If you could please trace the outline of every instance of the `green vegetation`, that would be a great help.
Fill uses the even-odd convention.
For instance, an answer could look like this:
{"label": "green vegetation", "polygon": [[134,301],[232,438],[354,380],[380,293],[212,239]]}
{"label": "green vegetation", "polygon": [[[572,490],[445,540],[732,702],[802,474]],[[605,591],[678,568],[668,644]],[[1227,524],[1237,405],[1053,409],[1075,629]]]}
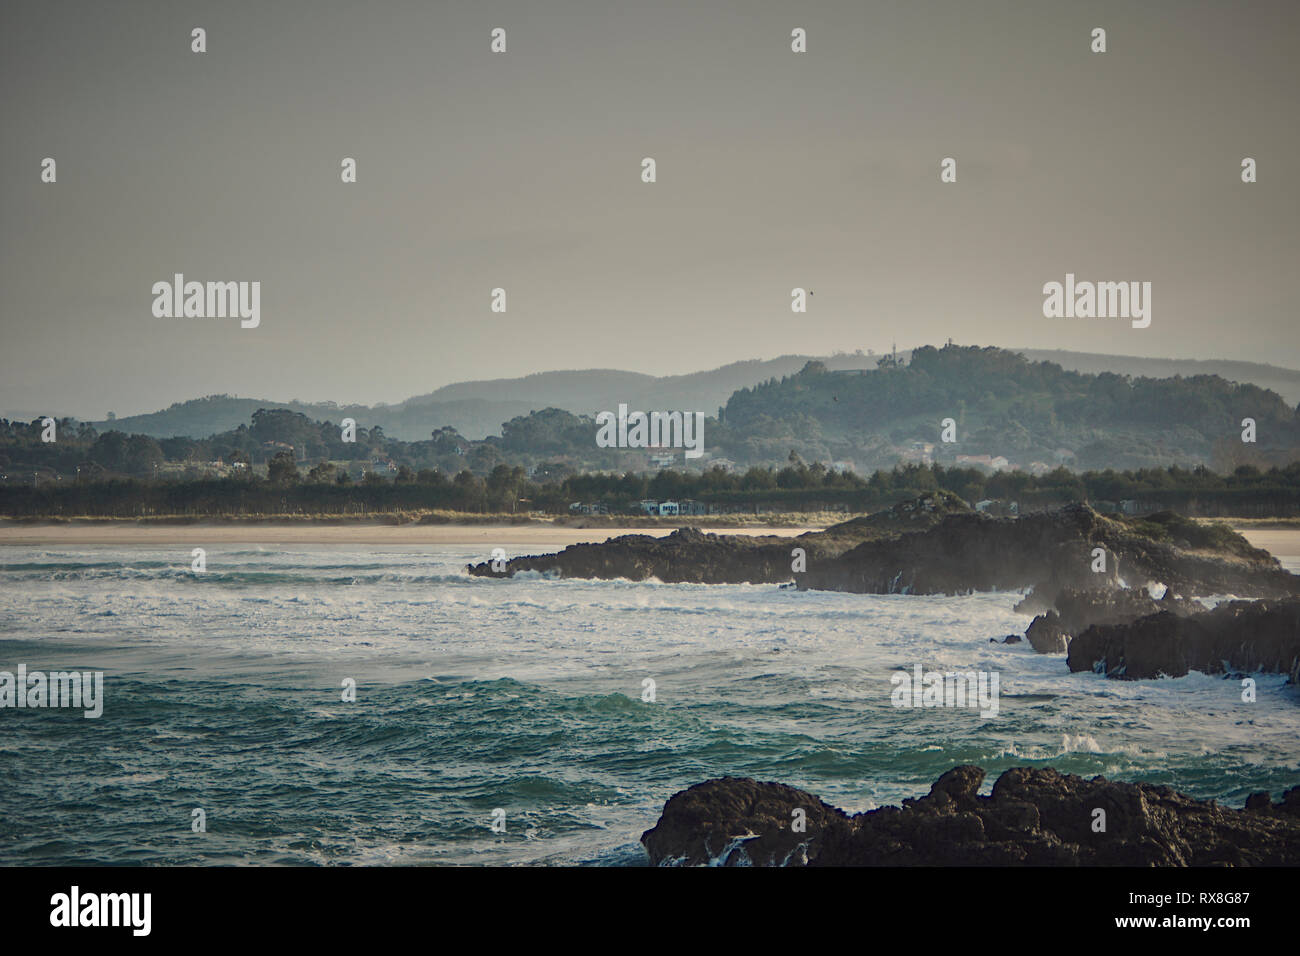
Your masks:
{"label": "green vegetation", "polygon": [[[595,447],[595,419],[551,408],[513,418],[502,426],[502,436],[474,442],[447,426],[434,430],[426,441],[408,442],[387,437],[381,427],[356,427],[355,442],[343,442],[339,423],[314,421],[301,414],[283,409],[258,409],[248,424],[199,440],[183,437],[157,439],[144,435],[128,435],[116,429],[99,434],[92,426],[68,418],[57,422],[57,442],[42,442],[40,420],[29,423],[0,421],[0,473],[7,482],[83,477],[198,477],[228,474],[239,462],[259,471],[279,455],[294,466],[332,464],[334,479],[344,482],[360,480],[368,474],[392,478],[404,467],[414,473],[427,468],[453,475],[465,469],[484,478],[500,464],[542,466],[545,474],[559,477],[577,470],[573,460],[589,468],[616,468],[644,462],[644,454]],[[550,454],[570,461],[545,462]],[[277,466],[277,475],[284,477],[283,466]]]}
{"label": "green vegetation", "polygon": [[[969,503],[987,499],[1027,509],[1086,499],[1107,510],[1268,517],[1295,515],[1300,428],[1296,412],[1272,392],[1212,376],[1160,379],[1075,373],[1004,350],[949,346],[914,350],[910,363],[884,356],[873,370],[836,371],[810,360],[799,373],[736,392],[705,428],[705,447],[723,466],[707,460],[651,472],[648,451],[596,447],[596,420],[555,407],[531,411],[504,422],[500,434],[477,442],[444,425],[417,442],[391,439],[379,425],[357,426],[354,441],[344,441],[339,421],[318,421],[287,408],[257,408],[246,423],[204,438],[156,438],[62,419],[55,443],[42,441],[42,424],[0,421],[0,513],[12,515],[273,514],[346,514],[441,509],[481,513],[564,512],[577,502],[589,513],[632,513],[643,499],[697,501],[696,512],[873,511],[908,497],[944,490]],[[1006,458],[1001,470],[975,466],[957,456]],[[939,442],[940,422],[955,418],[957,443]],[[1241,419],[1255,420],[1258,442],[1241,442]],[[1196,530],[1163,523],[1163,534],[1194,535]]]}
{"label": "green vegetation", "polygon": [[[218,395],[177,403],[162,411],[94,423],[100,431],[114,429],[162,438],[178,435],[199,438],[236,428],[260,408],[278,408],[298,412],[313,420],[338,420],[349,416],[367,428],[379,424],[386,434],[409,442],[423,439],[434,427],[448,425],[476,440],[498,432],[502,422],[540,408],[555,407],[580,415],[609,405],[613,396],[637,409],[712,410],[726,404],[732,393],[772,378],[792,375],[812,360],[820,361],[829,371],[876,369],[877,357],[860,351],[823,356],[787,355],[768,360],[738,362],[710,370],[658,378],[633,372],[602,370],[543,372],[513,379],[460,382],[390,405],[283,402]],[[1118,373],[1136,378],[1164,378],[1214,375],[1276,391],[1288,403],[1300,402],[1300,371],[1255,363],[1215,359],[1206,360],[1164,359],[1060,351],[1022,350],[1028,360],[1053,362],[1069,370],[1092,374]],[[899,352],[904,364],[911,353]],[[1125,463],[1110,461],[1103,463],[1117,467]]]}
{"label": "green vegetation", "polygon": [[328,470],[313,469],[305,478],[285,455],[276,461],[267,475],[244,473],[224,478],[160,480],[133,478],[62,480],[0,485],[0,515],[12,517],[94,517],[280,515],[352,515],[443,510],[477,513],[520,514],[531,511],[567,515],[578,502],[614,513],[637,514],[642,499],[694,501],[713,513],[810,512],[870,513],[923,494],[943,493],[965,501],[996,500],[1004,511],[1013,500],[1021,511],[1053,507],[1075,500],[1089,501],[1101,511],[1176,512],[1180,515],[1149,514],[1142,528],[1158,538],[1193,548],[1214,545],[1218,532],[1179,515],[1300,516],[1300,462],[1264,471],[1245,465],[1226,477],[1203,467],[1074,473],[1061,468],[1037,478],[1023,473],[985,474],[979,470],[938,466],[907,466],[860,477],[798,462],[780,469],[756,468],[732,474],[717,468],[701,473],[662,471],[657,474],[575,474],[556,480],[529,479],[522,468],[499,464],[484,478],[464,469],[450,478],[440,471],[401,469],[390,478],[371,473],[360,483],[337,481]]}
{"label": "green vegetation", "polygon": [[[916,348],[909,365],[895,364],[886,356],[875,371],[831,372],[813,361],[797,374],[734,393],[721,414],[721,423],[709,433],[709,445],[740,461],[778,461],[791,448],[807,460],[853,460],[860,466],[889,467],[915,442],[932,443],[934,460],[952,464],[957,454],[1003,456],[1027,469],[1035,462],[1054,465],[1063,449],[1082,468],[1137,468],[1161,465],[1211,463],[1227,471],[1241,463],[1280,464],[1300,457],[1300,422],[1295,411],[1273,392],[1207,375],[1158,379],[1070,372],[1051,362],[1031,363],[1020,354],[994,348],[945,346]],[[1258,443],[1242,446],[1240,422],[1249,416],[1257,423]],[[939,442],[940,420],[954,418],[958,440],[954,445]]]}
{"label": "green vegetation", "polygon": [[1233,555],[1252,560],[1260,560],[1268,553],[1252,547],[1230,527],[1224,524],[1198,521],[1171,511],[1163,511],[1139,517],[1129,517],[1124,519],[1126,525],[1132,530],[1156,541],[1165,542],[1188,551],[1205,551],[1220,555]]}
{"label": "green vegetation", "polygon": [[[960,457],[999,459],[1039,477],[1060,463],[1086,470],[1208,465],[1227,473],[1244,464],[1267,468],[1300,458],[1300,418],[1273,392],[1208,375],[1155,379],[1070,372],[1051,362],[1030,362],[1020,354],[992,348],[947,347],[914,349],[910,364],[884,356],[873,370],[833,371],[820,361],[809,361],[799,373],[738,390],[704,427],[706,452],[744,467],[780,465],[793,453],[801,460],[865,472],[907,462],[958,465]],[[37,475],[72,477],[89,470],[93,476],[194,477],[218,474],[238,461],[261,468],[282,451],[307,470],[332,462],[337,481],[361,481],[368,472],[390,477],[402,467],[456,474],[465,469],[485,479],[499,464],[518,466],[553,482],[581,472],[643,472],[651,467],[647,451],[597,448],[595,418],[550,407],[510,417],[497,435],[473,441],[446,424],[419,441],[400,441],[359,417],[355,443],[342,441],[339,420],[319,421],[287,408],[257,408],[245,423],[204,438],[157,438],[123,432],[120,422],[101,434],[94,427],[64,418],[57,443],[42,443],[38,423],[0,422],[0,472],[19,482]],[[1258,441],[1241,442],[1241,421],[1254,419]],[[955,420],[956,442],[940,442],[941,421]],[[213,397],[194,406],[239,401]]]}

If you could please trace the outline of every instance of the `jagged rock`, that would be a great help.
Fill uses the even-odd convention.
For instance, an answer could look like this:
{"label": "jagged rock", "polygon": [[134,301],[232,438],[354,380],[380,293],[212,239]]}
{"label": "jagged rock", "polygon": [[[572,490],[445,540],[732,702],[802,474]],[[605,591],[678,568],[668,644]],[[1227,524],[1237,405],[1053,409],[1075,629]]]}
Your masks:
{"label": "jagged rock", "polygon": [[[950,514],[930,529],[889,539],[873,539],[856,546],[831,562],[809,563],[808,572],[798,579],[802,587],[870,593],[945,593],[1032,588],[1049,594],[1066,589],[1118,588],[1121,578],[1130,583],[1162,582],[1184,595],[1232,593],[1259,597],[1300,595],[1300,579],[1286,572],[1271,556],[1250,547],[1240,536],[1217,528],[1211,540],[1200,540],[1169,515],[1168,524],[1193,537],[1187,541],[1164,531],[1165,525],[1153,521],[1137,522],[1105,517],[1085,505],[1075,504],[1053,512],[998,519],[981,514]],[[1092,550],[1102,547],[1108,558],[1105,572],[1092,572]]]}
{"label": "jagged rock", "polygon": [[854,545],[872,537],[896,537],[902,533],[932,527],[947,515],[970,510],[958,498],[947,493],[936,493],[912,500],[875,514],[851,519],[818,532],[808,532],[795,537],[772,535],[710,535],[693,528],[681,528],[666,536],[624,535],[603,542],[572,545],[555,554],[521,557],[510,560],[502,571],[495,571],[490,562],[469,566],[468,572],[476,576],[508,577],[521,571],[537,571],[564,577],[643,580],[653,577],[666,583],[791,583],[795,581],[793,548],[803,548],[807,566],[833,561]]}
{"label": "jagged rock", "polygon": [[1062,653],[1066,652],[1071,636],[1062,628],[1060,616],[1053,610],[1035,618],[1026,630],[1026,638],[1037,653],[1043,654]]}
{"label": "jagged rock", "polygon": [[1064,588],[1054,597],[1053,606],[1060,616],[1062,627],[1072,636],[1094,624],[1121,623],[1164,610],[1183,615],[1201,613],[1205,607],[1197,602],[1175,596],[1172,589],[1168,587],[1160,600],[1153,599],[1145,588],[1131,588],[1106,590],[1093,588],[1087,589]]}
{"label": "jagged rock", "polygon": [[803,547],[810,561],[825,555],[818,543],[772,536],[708,535],[692,528],[682,528],[667,536],[625,535],[600,543],[575,544],[556,554],[511,559],[502,573],[493,571],[490,563],[469,566],[471,575],[507,577],[522,571],[534,570],[563,577],[645,580],[652,577],[667,583],[778,583],[793,580],[791,548]]}
{"label": "jagged rock", "polygon": [[[694,786],[671,797],[657,826],[643,834],[641,840],[656,862],[689,865],[802,865],[815,850],[815,843],[830,825],[847,820],[846,815],[807,792],[777,783],[760,783],[751,779],[726,777]],[[798,809],[804,811],[805,832],[792,829]]]}
{"label": "jagged rock", "polygon": [[1182,616],[1204,612],[1204,606],[1197,602],[1175,596],[1168,588],[1160,600],[1153,599],[1145,588],[1083,589],[1066,587],[1060,590],[1051,603],[1052,609],[1040,615],[1029,625],[1025,635],[1038,653],[1063,653],[1074,636],[1094,624],[1111,624],[1127,622],[1164,610]]}
{"label": "jagged rock", "polygon": [[1256,811],[1271,811],[1273,807],[1270,795],[1266,792],[1254,792],[1246,798],[1245,810]]}
{"label": "jagged rock", "polygon": [[[756,865],[869,866],[1073,865],[1184,866],[1300,865],[1300,815],[1281,808],[1300,804],[1300,787],[1287,791],[1282,803],[1266,808],[1253,796],[1251,809],[1235,810],[1196,800],[1166,787],[1112,782],[1100,776],[1088,779],[1047,768],[1012,768],[1003,773],[987,798],[977,793],[986,773],[981,767],[959,766],[940,776],[926,796],[850,817],[793,788],[741,778],[725,778],[696,785],[668,800],[658,825],[641,838],[655,864],[716,862],[721,848],[763,848],[745,859]],[[804,853],[789,853],[788,812],[794,805],[821,807],[816,823],[810,810]],[[1104,811],[1104,831],[1098,831],[1099,810]]]}
{"label": "jagged rock", "polygon": [[1068,662],[1072,672],[1093,670],[1112,678],[1129,679],[1185,676],[1191,669],[1210,674],[1237,672],[1264,672],[1289,674],[1294,683],[1300,664],[1300,600],[1281,601],[1232,601],[1200,614],[1185,617],[1166,610],[1127,623],[1090,626],[1070,642]]}
{"label": "jagged rock", "polygon": [[1300,819],[1300,786],[1296,786],[1286,791],[1281,802],[1274,805],[1273,809],[1277,812],[1286,813],[1296,817]]}
{"label": "jagged rock", "polygon": [[1281,800],[1274,804],[1268,792],[1258,792],[1250,795],[1246,802],[1246,809],[1264,813],[1283,814],[1300,819],[1300,785],[1285,791]]}
{"label": "jagged rock", "polygon": [[[706,534],[683,528],[664,538],[629,534],[598,544],[576,544],[556,554],[515,558],[499,573],[488,563],[470,566],[471,575],[500,576],[531,570],[567,577],[644,579],[654,577],[666,582],[729,583],[782,583],[795,580],[799,587],[867,593],[945,593],[1028,588],[1055,594],[1066,588],[1118,587],[1120,571],[1128,581],[1162,581],[1184,594],[1232,593],[1260,597],[1300,595],[1300,579],[1288,574],[1269,554],[1252,548],[1238,535],[1219,528],[1203,541],[1196,525],[1176,516],[1152,516],[1139,522],[1103,517],[1086,505],[1071,505],[1056,512],[1001,519],[963,510],[947,498],[931,498],[793,538]],[[1091,552],[1100,546],[1109,556],[1107,573],[1093,574]],[[792,571],[792,548],[806,550],[807,571]]]}

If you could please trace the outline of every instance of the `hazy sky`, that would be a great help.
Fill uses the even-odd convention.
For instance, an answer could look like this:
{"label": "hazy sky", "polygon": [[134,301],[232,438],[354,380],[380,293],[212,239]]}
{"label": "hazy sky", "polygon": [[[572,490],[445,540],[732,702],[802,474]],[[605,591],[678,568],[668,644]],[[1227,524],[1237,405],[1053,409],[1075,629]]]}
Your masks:
{"label": "hazy sky", "polygon": [[[1300,367],[1294,282],[1300,262],[1299,2],[763,2],[583,0],[93,3],[7,2],[0,9],[0,407],[93,417],[132,414],[216,391],[280,400],[397,401],[450,382],[567,368],[612,367],[665,375],[783,354],[958,342],[1196,358],[1240,358]],[[261,281],[261,327],[241,330],[238,320],[154,318],[151,286],[179,271],[191,280]],[[1122,319],[1044,319],[1042,286],[1070,272],[1085,280],[1152,282],[1152,325],[1138,330]],[[791,288],[814,290],[807,316],[790,313]],[[358,183],[340,182],[342,157],[357,158]],[[940,183],[939,162],[957,158],[957,183]],[[1090,30],[1106,28],[1108,52],[1090,53]],[[507,53],[489,52],[491,28],[507,30]],[[508,313],[490,313],[490,291],[506,288]],[[792,28],[807,29],[808,53],[790,52]],[[1240,161],[1256,158],[1259,182],[1241,183]],[[56,158],[58,183],[41,183],[42,158]],[[207,53],[190,52],[194,26],[207,29]],[[657,183],[640,182],[644,156],[657,160]]]}

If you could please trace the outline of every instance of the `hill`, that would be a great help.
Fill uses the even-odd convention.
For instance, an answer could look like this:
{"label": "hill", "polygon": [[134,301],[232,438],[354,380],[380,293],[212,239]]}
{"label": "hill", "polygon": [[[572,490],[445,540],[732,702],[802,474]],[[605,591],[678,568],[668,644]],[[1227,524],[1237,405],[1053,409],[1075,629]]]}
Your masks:
{"label": "hill", "polygon": [[[811,361],[797,374],[738,391],[729,400],[708,444],[739,462],[780,460],[785,449],[813,461],[847,460],[861,467],[887,467],[912,454],[912,460],[962,464],[961,456],[981,457],[995,469],[998,457],[1031,470],[1063,463],[1098,469],[1210,463],[1229,470],[1238,464],[1290,460],[1300,451],[1300,427],[1295,410],[1275,392],[1209,375],[1163,378],[1133,378],[1108,371],[1095,375],[1067,370],[1052,362],[1031,362],[1021,354],[1000,349],[950,346],[916,348],[907,362],[884,359],[877,371],[837,372]],[[1241,441],[1242,419],[1256,421],[1257,441],[1249,446]],[[941,433],[944,419],[952,419],[951,442]]]}
{"label": "hill", "polygon": [[1215,359],[1205,360],[1153,358],[1051,350],[1017,349],[1030,360],[1053,362],[1068,370],[1094,374],[1109,372],[1136,377],[1161,378],[1180,376],[1185,378],[1201,375],[1215,375],[1229,381],[1253,385],[1276,392],[1291,406],[1300,405],[1300,371],[1261,363]]}
{"label": "hill", "polygon": [[[706,371],[659,377],[614,369],[547,371],[518,378],[458,382],[393,405],[340,405],[330,402],[275,401],[218,395],[178,403],[158,412],[90,423],[101,431],[113,429],[160,438],[178,436],[205,438],[246,424],[258,408],[290,410],[317,421],[334,421],[350,416],[364,427],[380,426],[388,436],[412,442],[426,439],[434,429],[446,426],[473,440],[500,434],[503,422],[546,408],[558,408],[580,415],[592,415],[626,402],[633,409],[696,410],[712,415],[737,391],[796,373],[811,361],[819,362],[829,371],[859,370],[874,374],[880,356],[859,351],[828,356],[786,355],[767,360],[740,361]],[[1218,376],[1226,380],[1274,391],[1292,406],[1300,401],[1300,371],[1257,363],[1217,360],[1160,359],[1044,350],[1018,350],[1032,362],[1049,361],[1066,370],[1092,374],[1111,373],[1139,378]],[[13,413],[13,420],[30,421],[35,415]],[[911,360],[911,350],[898,353],[905,366]]]}

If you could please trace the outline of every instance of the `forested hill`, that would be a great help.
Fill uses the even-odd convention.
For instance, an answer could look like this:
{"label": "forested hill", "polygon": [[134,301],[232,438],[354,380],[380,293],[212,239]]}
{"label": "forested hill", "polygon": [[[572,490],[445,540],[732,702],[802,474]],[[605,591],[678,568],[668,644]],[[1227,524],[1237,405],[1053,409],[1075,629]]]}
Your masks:
{"label": "forested hill", "polygon": [[[789,355],[765,361],[741,361],[711,370],[681,375],[657,377],[628,371],[599,369],[543,372],[518,378],[459,382],[393,405],[339,405],[334,403],[282,402],[218,395],[181,402],[157,412],[91,423],[101,432],[113,429],[160,438],[179,436],[201,439],[248,424],[253,413],[262,408],[286,410],[320,421],[351,417],[364,427],[380,426],[388,436],[408,441],[425,440],[434,429],[450,427],[471,440],[500,434],[504,422],[545,408],[559,408],[577,415],[591,415],[624,402],[632,408],[701,410],[713,415],[735,390],[772,377],[794,373],[815,356]],[[830,368],[859,368],[874,364],[875,359],[860,352],[821,358]],[[35,413],[22,416],[23,421],[38,417]]]}
{"label": "forested hill", "polygon": [[1174,359],[1055,350],[1011,349],[1022,353],[1031,361],[1053,362],[1068,370],[1094,374],[1108,372],[1135,377],[1164,378],[1179,376],[1216,375],[1229,381],[1252,384],[1278,393],[1288,404],[1300,404],[1300,371],[1262,363],[1224,359]]}
{"label": "forested hill", "polygon": [[[1275,392],[1209,375],[1155,379],[1068,371],[1053,362],[1031,362],[1021,354],[994,348],[946,346],[917,348],[908,363],[884,358],[880,368],[869,372],[834,372],[813,361],[796,374],[737,391],[728,402],[708,445],[740,461],[774,460],[793,449],[806,460],[852,460],[858,467],[890,465],[917,443],[932,443],[934,460],[954,460],[956,455],[1003,457],[1018,465],[1067,463],[1087,468],[1116,468],[1208,462],[1227,468],[1243,461],[1290,460],[1300,456],[1300,428],[1295,411]],[[1257,443],[1242,443],[1242,419],[1256,421]],[[941,421],[955,419],[957,442],[941,442]]]}
{"label": "forested hill", "polygon": [[[795,374],[810,361],[819,361],[830,370],[876,370],[878,356],[860,351],[829,356],[787,355],[768,360],[741,361],[707,371],[658,377],[618,370],[551,371],[517,378],[456,383],[393,405],[342,405],[329,402],[275,401],[219,395],[182,402],[157,412],[91,423],[101,432],[113,429],[160,438],[180,436],[201,439],[247,424],[257,408],[284,409],[320,421],[351,417],[364,427],[381,426],[389,436],[409,441],[423,440],[435,429],[446,426],[473,440],[500,434],[502,423],[539,409],[558,408],[583,416],[625,403],[635,409],[679,409],[703,411],[711,415],[738,389],[751,388],[769,379]],[[1218,360],[1159,359],[1071,352],[1009,350],[1023,353],[1032,361],[1051,361],[1066,369],[1087,373],[1111,372],[1138,377],[1218,375],[1226,379],[1275,390],[1289,403],[1300,401],[1300,371],[1255,363]],[[62,418],[69,410],[47,409],[8,417],[26,421],[47,414]],[[912,352],[901,351],[898,357],[907,364]]]}
{"label": "forested hill", "polygon": [[116,429],[127,433],[162,438],[181,436],[196,439],[204,439],[248,424],[258,409],[281,410],[298,414],[315,421],[338,421],[349,416],[364,427],[379,426],[395,437],[413,441],[427,438],[432,431],[449,424],[467,435],[478,437],[499,433],[503,422],[542,406],[530,401],[469,398],[419,404],[405,403],[393,406],[339,405],[334,403],[278,402],[225,395],[213,395],[174,404],[162,411],[90,423],[100,432]]}
{"label": "forested hill", "polygon": [[[1081,373],[1000,349],[950,346],[916,348],[909,363],[888,355],[875,370],[835,370],[814,359],[796,373],[735,391],[717,416],[704,421],[702,457],[685,461],[679,450],[599,446],[596,418],[552,407],[517,415],[500,425],[500,435],[476,441],[449,427],[437,427],[418,441],[402,441],[343,407],[318,420],[287,409],[258,408],[246,423],[199,440],[178,436],[160,439],[115,428],[104,431],[67,419],[59,421],[57,442],[46,438],[43,422],[0,422],[0,480],[19,482],[120,475],[139,477],[228,472],[238,464],[263,468],[277,455],[310,469],[343,469],[361,475],[380,469],[487,475],[500,466],[531,468],[542,474],[653,472],[666,465],[662,452],[668,450],[673,467],[743,469],[753,465],[820,464],[822,473],[889,469],[902,463],[1045,474],[1057,469],[1092,470],[1207,466],[1222,474],[1235,473],[1240,465],[1264,469],[1300,461],[1300,424],[1296,411],[1274,392],[1208,375],[1157,379]],[[356,417],[355,440],[344,437],[343,418]],[[1252,419],[1255,442],[1242,441],[1244,419]],[[654,411],[692,411],[666,401]]]}

